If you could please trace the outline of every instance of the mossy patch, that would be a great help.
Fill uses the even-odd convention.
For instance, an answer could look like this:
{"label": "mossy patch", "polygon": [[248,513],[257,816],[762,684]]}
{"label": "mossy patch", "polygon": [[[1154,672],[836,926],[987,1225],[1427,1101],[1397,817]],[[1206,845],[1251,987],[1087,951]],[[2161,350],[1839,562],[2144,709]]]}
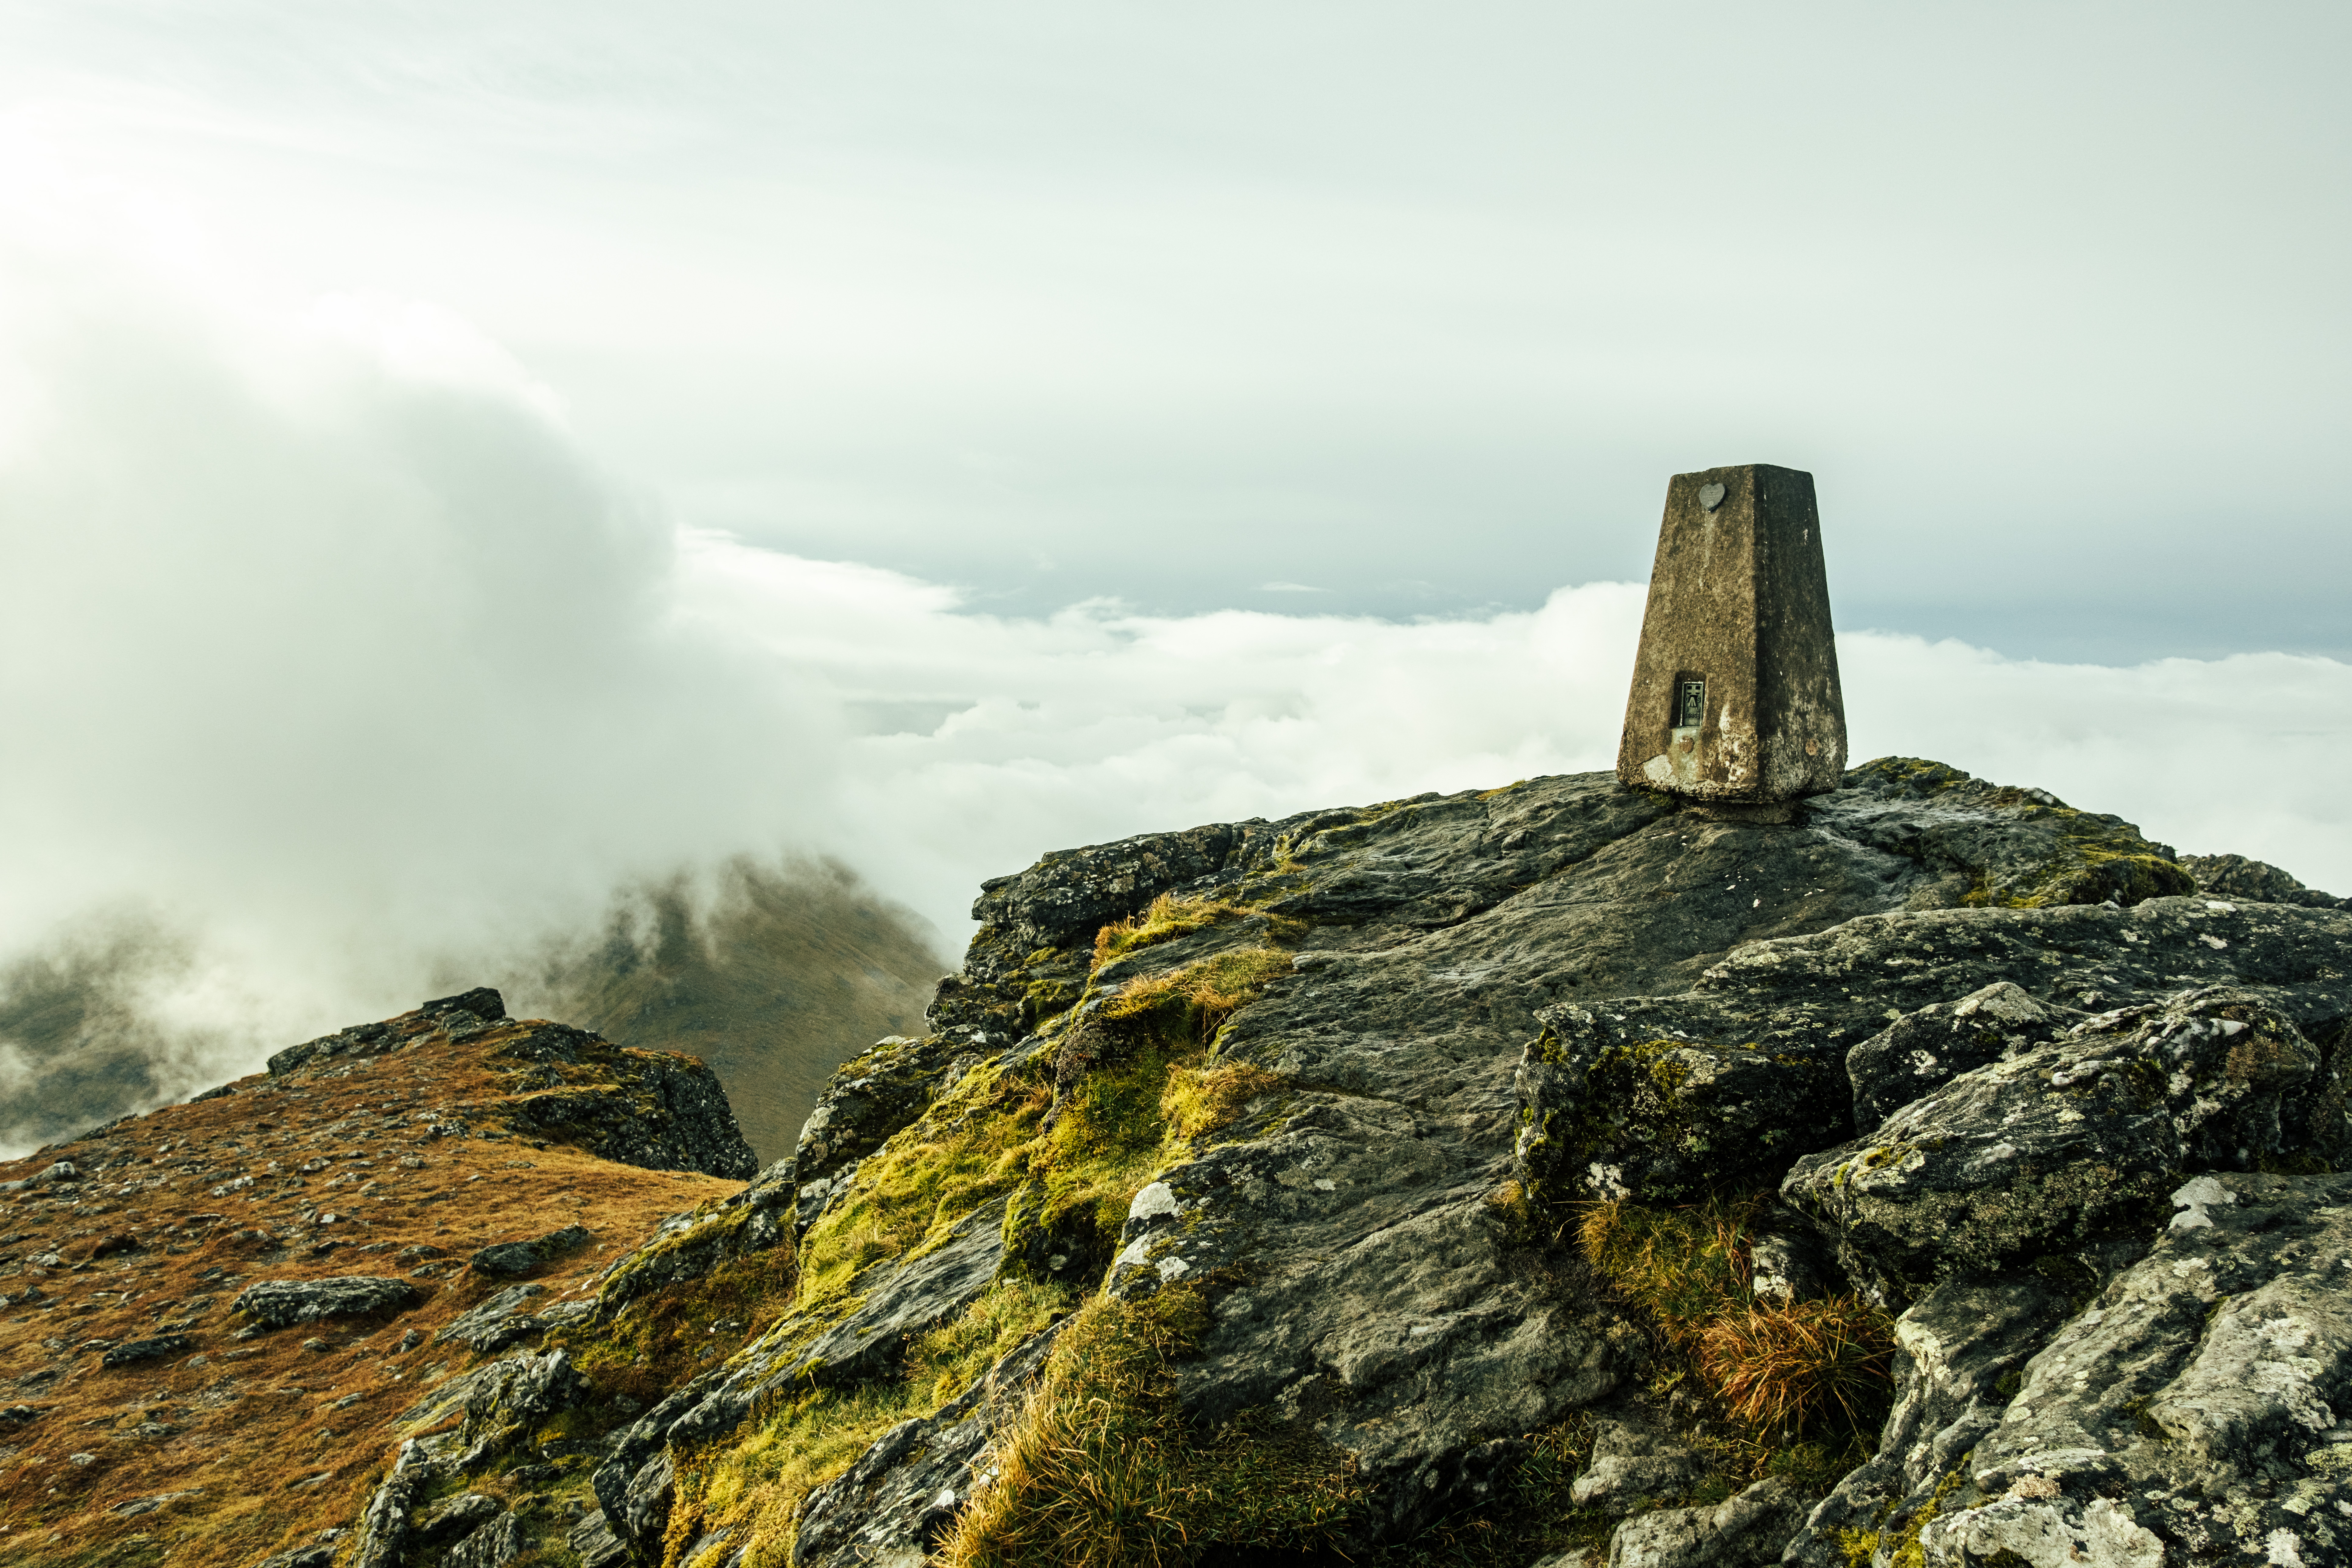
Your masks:
{"label": "mossy patch", "polygon": [[1093,967],[1097,970],[1125,954],[1245,916],[1248,911],[1241,907],[1208,897],[1188,897],[1163,892],[1151,902],[1141,915],[1107,923],[1098,930],[1093,951]]}
{"label": "mossy patch", "polygon": [[937,1552],[946,1568],[1178,1568],[1218,1547],[1308,1552],[1339,1545],[1362,1494],[1348,1458],[1302,1427],[1286,1426],[1260,1410],[1203,1430],[1186,1423],[1176,1398],[1175,1363],[1193,1350],[1210,1319],[1198,1289],[1177,1285],[1138,1302],[1095,1299],[1063,1329],[1031,1400],[995,1452],[1001,1479],[981,1494]]}
{"label": "mossy patch", "polygon": [[1968,907],[2034,908],[2106,902],[2129,906],[2158,896],[2185,896],[2197,891],[2195,879],[2165,847],[2147,840],[2134,826],[2112,815],[2081,812],[2045,792],[1994,785],[1941,763],[1917,758],[1885,757],[1850,771],[1847,786],[1938,803],[1980,812],[1999,812],[2032,827],[2043,847],[2039,854],[1996,867],[1966,867],[1974,885],[1959,902]]}
{"label": "mossy patch", "polygon": [[911,1341],[900,1376],[874,1383],[809,1390],[760,1414],[751,1432],[688,1460],[670,1523],[668,1562],[711,1524],[723,1521],[737,1529],[750,1563],[788,1563],[801,1506],[810,1491],[844,1469],[873,1441],[900,1421],[927,1414],[961,1394],[995,1363],[1069,1309],[1071,1292],[1060,1287],[1002,1279],[958,1317]]}
{"label": "mossy patch", "polygon": [[1788,1302],[1760,1299],[1753,1288],[1749,1245],[1759,1197],[1661,1209],[1621,1202],[1589,1205],[1578,1225],[1578,1239],[1586,1256],[1633,1306],[1654,1324],[1667,1352],[1659,1371],[1670,1379],[1696,1381],[1744,1436],[1739,1445],[1759,1453],[1796,1443],[1809,1436],[1840,1449],[1860,1443],[1875,1429],[1891,1394],[1892,1328],[1887,1316],[1854,1296]]}
{"label": "mossy patch", "polygon": [[[891,1374],[852,1385],[810,1388],[753,1416],[751,1429],[681,1459],[668,1537],[672,1555],[722,1524],[756,1565],[787,1561],[803,1501],[895,1423],[932,1412],[1059,1314],[1100,1277],[1136,1191],[1283,1079],[1245,1064],[1214,1062],[1209,1048],[1222,1025],[1290,961],[1274,949],[1233,950],[1086,999],[1056,1049],[1009,1066],[997,1058],[977,1065],[861,1163],[851,1184],[802,1238],[795,1260],[797,1289],[766,1351],[813,1337],[841,1315],[869,1268],[922,1256],[983,1204],[1006,1197],[1005,1266],[985,1293],[961,1316],[910,1341],[903,1362]],[[1182,1439],[1187,1486],[1203,1491],[1219,1464],[1288,1497],[1290,1482],[1324,1462],[1323,1449],[1306,1458],[1297,1436],[1246,1422],[1220,1436]],[[1124,1368],[1103,1388],[1155,1399],[1160,1385],[1128,1349]],[[1183,1324],[1173,1318],[1135,1328],[1136,1342],[1163,1359],[1175,1353]],[[647,1348],[617,1339],[600,1357],[599,1373],[651,1360]],[[1173,1406],[1105,1414],[1118,1429],[1163,1423]]]}

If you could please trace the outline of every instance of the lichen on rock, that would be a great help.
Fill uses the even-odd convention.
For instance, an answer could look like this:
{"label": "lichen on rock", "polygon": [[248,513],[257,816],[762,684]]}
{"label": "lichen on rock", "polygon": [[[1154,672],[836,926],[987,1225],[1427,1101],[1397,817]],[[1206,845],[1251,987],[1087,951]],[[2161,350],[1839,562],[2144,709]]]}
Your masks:
{"label": "lichen on rock", "polygon": [[[941,984],[921,1037],[887,1039],[836,1074],[790,1163],[664,1226],[609,1268],[593,1313],[541,1331],[604,1410],[625,1391],[643,1406],[604,1430],[594,1485],[606,1541],[641,1564],[1109,1563],[1137,1553],[1326,1550],[1403,1565],[1476,1539],[1499,1568],[1577,1551],[1619,1562],[1949,1563],[2056,1549],[2123,1562],[2294,1536],[2308,1562],[2333,1547],[2338,1384],[2334,1307],[2315,1302],[2336,1166],[2352,1152],[2340,1056],[2352,1007],[2352,917],[2312,901],[2216,899],[2131,825],[1916,760],[1885,759],[1777,822],[1726,820],[1592,774],[1154,835],[1054,855],[983,888],[964,968]],[[2266,1303],[2252,1316],[2178,1269],[2193,1257]],[[701,1360],[679,1326],[737,1321],[741,1348]],[[2280,1203],[2316,1204],[2277,1245],[2257,1240]],[[1639,1268],[1591,1240],[1610,1225],[1650,1251]],[[1647,1456],[1607,1436],[1654,1434]]]}

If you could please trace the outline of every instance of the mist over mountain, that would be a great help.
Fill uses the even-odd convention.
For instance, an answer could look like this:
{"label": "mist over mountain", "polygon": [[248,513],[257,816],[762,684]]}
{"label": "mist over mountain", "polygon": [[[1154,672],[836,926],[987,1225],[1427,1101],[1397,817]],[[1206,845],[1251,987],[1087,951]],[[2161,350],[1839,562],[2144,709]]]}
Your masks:
{"label": "mist over mountain", "polygon": [[[719,1074],[744,1134],[764,1163],[785,1153],[832,1068],[882,1037],[919,1028],[933,983],[946,968],[937,931],[911,910],[885,900],[840,865],[807,862],[767,866],[740,858],[701,876],[680,875],[616,893],[602,923],[545,941],[535,952],[494,960],[452,954],[425,984],[451,992],[487,981],[503,988],[518,1016],[549,1017],[594,1028],[623,1045],[700,1056]],[[286,1010],[223,992],[201,939],[145,911],[125,910],[78,923],[0,971],[0,1149],[8,1155],[75,1135],[120,1116],[172,1102],[255,1068],[262,1056],[299,1041]]]}
{"label": "mist over mountain", "polygon": [[[34,163],[0,167],[0,817],[11,829],[0,915],[0,1135],[13,1150],[253,1070],[272,1051],[454,986],[504,979],[518,1004],[725,1059],[754,1135],[764,1152],[834,1055],[899,1028],[933,947],[960,943],[976,884],[1046,851],[1181,823],[1229,820],[1596,767],[1613,754],[1643,590],[1620,581],[1551,585],[1536,605],[1406,620],[1298,610],[1155,614],[1097,598],[1035,616],[995,614],[971,585],[786,552],[705,527],[606,463],[571,423],[562,394],[507,347],[449,310],[400,295],[290,295],[254,280],[248,236],[214,234]],[[2317,655],[2264,651],[2119,667],[2031,661],[1962,643],[1849,626],[1840,639],[1855,754],[1966,755],[2000,776],[2113,805],[2183,851],[2248,853],[2332,887],[2352,886],[2352,809],[2336,784],[2352,766],[2352,666]],[[1820,476],[1833,604],[1857,533],[1837,474]],[[863,891],[793,878],[723,891],[742,857],[753,867],[845,866]],[[695,915],[651,913],[682,873]],[[1621,519],[1629,539],[1654,530],[1649,507]]]}
{"label": "mist over mountain", "polygon": [[587,1026],[623,1045],[688,1053],[706,1060],[720,1077],[740,1129],[764,1165],[787,1154],[832,1069],[885,1036],[919,1032],[934,983],[949,969],[935,931],[911,911],[881,899],[845,868],[830,863],[778,869],[739,858],[721,868],[706,889],[680,877],[617,903],[602,939],[551,960],[539,973],[500,977],[513,1010]]}

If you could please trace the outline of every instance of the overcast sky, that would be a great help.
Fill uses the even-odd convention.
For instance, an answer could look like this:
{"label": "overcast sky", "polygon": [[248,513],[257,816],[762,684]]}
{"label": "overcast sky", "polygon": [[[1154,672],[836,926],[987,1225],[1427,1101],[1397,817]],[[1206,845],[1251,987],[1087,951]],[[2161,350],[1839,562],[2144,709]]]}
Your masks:
{"label": "overcast sky", "polygon": [[986,606],[1028,614],[1104,595],[1154,611],[1299,606],[1397,616],[1536,605],[1559,584],[1641,577],[1669,472],[1755,459],[1811,469],[1822,498],[1842,625],[1967,639],[2017,656],[2110,660],[2274,648],[2351,654],[2352,489],[2337,475],[2352,400],[2344,6],[2112,5],[1570,6],[1525,4],[1045,5],[74,4],[6,6],[0,67],[12,144],[180,210],[252,285],[429,299],[476,325],[556,390],[585,445],[691,521],[813,558],[860,560],[969,587]]}
{"label": "overcast sky", "polygon": [[[178,931],[175,964],[134,1001],[191,1038],[189,1074],[233,1070],[289,1038],[414,1005],[425,977],[589,923],[615,888],[738,855],[835,855],[961,945],[974,885],[1053,849],[1142,831],[1610,765],[1666,478],[1679,469],[1769,460],[1817,476],[1856,759],[1900,751],[2126,815],[2187,852],[2243,851],[2352,893],[2352,506],[2342,8],[1187,5],[0,5],[0,973],[135,929]],[[0,1096],[34,1082],[0,1038]]]}

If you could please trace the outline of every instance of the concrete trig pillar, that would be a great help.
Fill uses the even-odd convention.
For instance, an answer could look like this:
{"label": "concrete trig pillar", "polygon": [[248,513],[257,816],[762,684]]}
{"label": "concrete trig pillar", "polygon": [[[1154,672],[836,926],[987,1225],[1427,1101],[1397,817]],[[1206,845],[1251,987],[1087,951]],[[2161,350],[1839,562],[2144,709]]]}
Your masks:
{"label": "concrete trig pillar", "polygon": [[1729,806],[1771,806],[1838,787],[1846,760],[1845,725],[1811,475],[1758,463],[1674,476],[1669,485],[1616,769],[1622,782]]}

